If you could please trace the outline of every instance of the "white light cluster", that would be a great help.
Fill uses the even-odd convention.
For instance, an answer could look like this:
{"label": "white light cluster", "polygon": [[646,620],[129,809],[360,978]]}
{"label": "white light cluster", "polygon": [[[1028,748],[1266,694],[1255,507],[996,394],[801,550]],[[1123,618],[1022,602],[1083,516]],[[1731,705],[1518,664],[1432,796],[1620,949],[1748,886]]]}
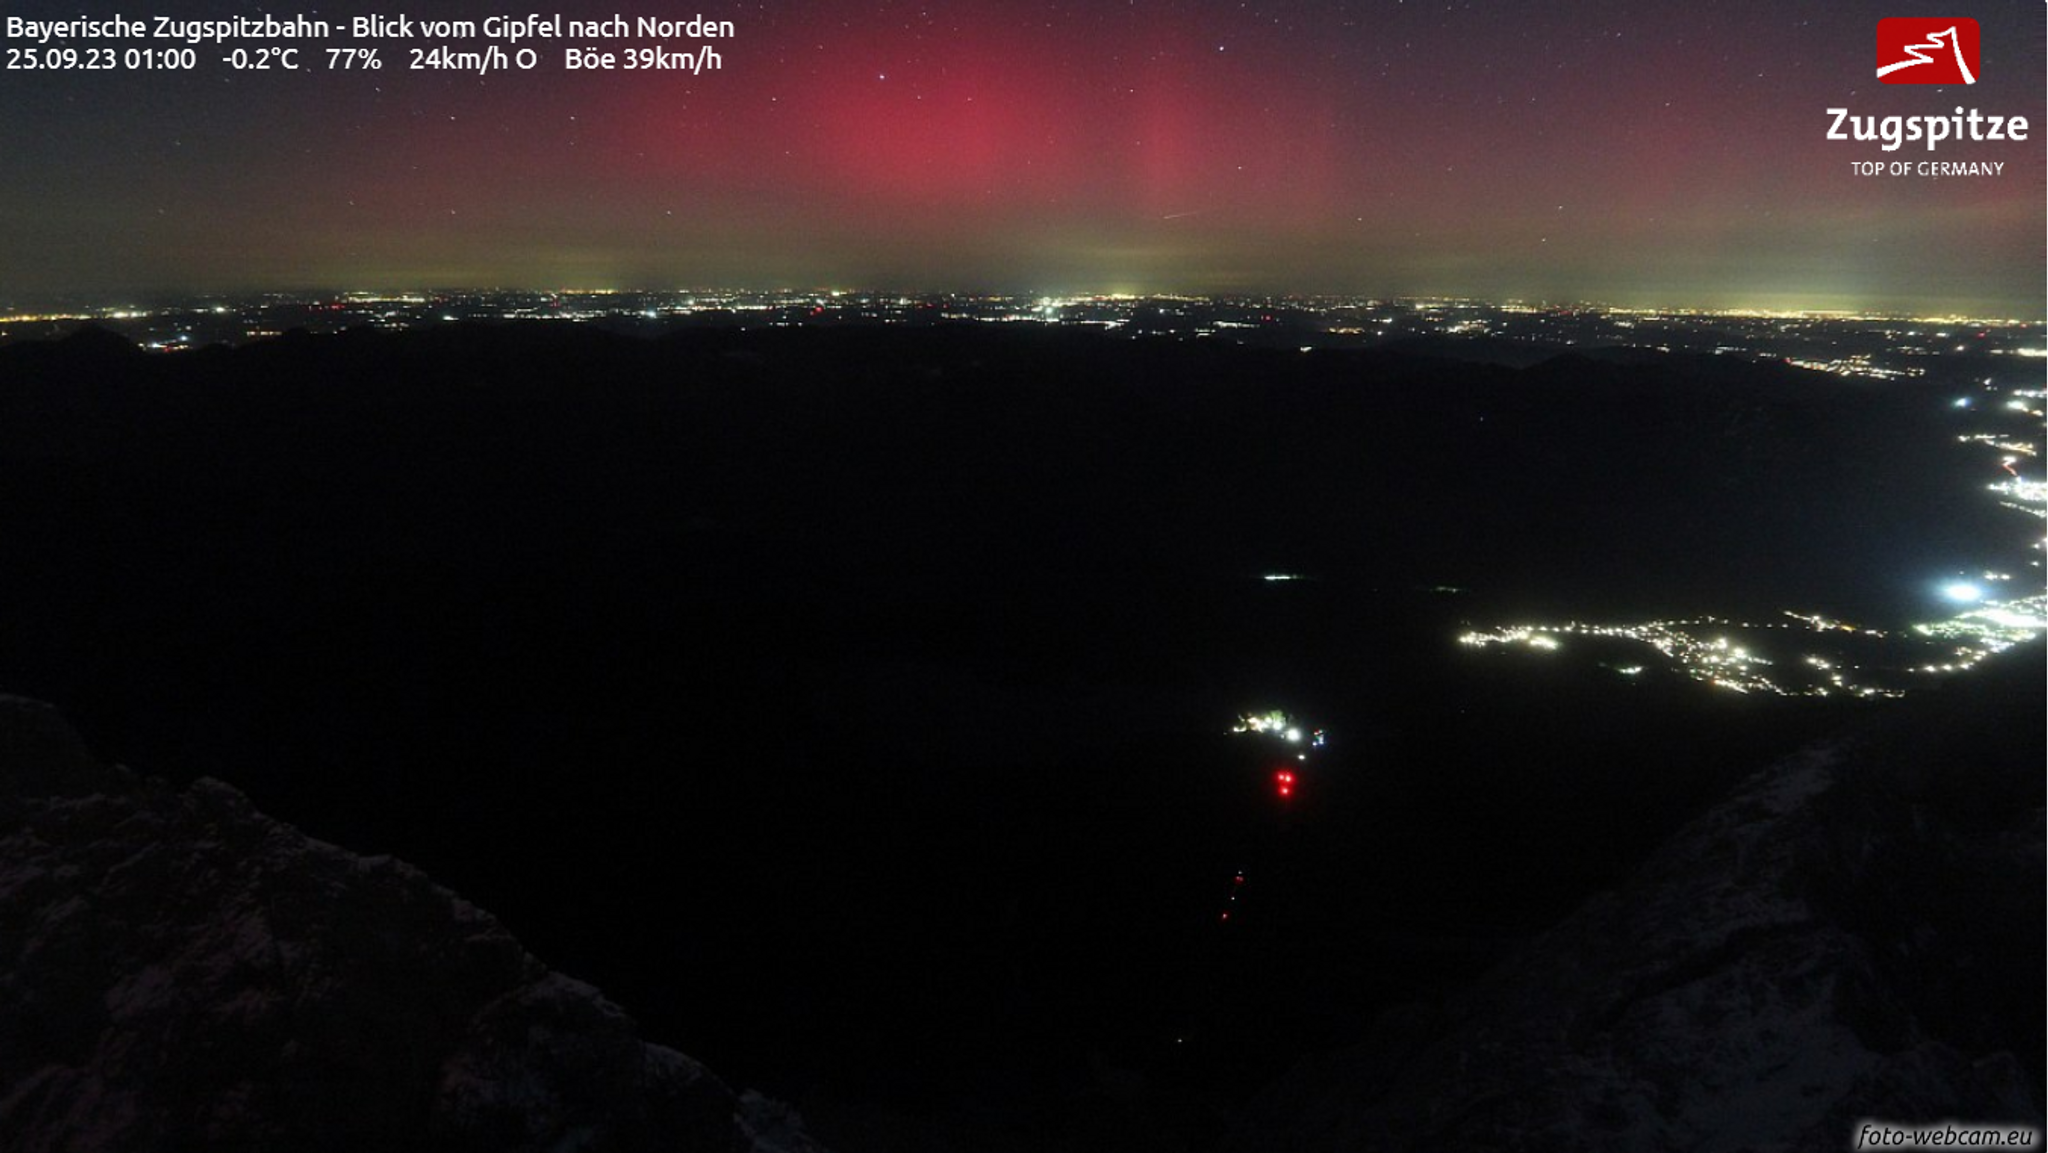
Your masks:
{"label": "white light cluster", "polygon": [[1283,732],[1291,723],[1287,714],[1278,710],[1262,714],[1246,714],[1241,716],[1237,725],[1232,728],[1232,733],[1272,733]]}
{"label": "white light cluster", "polygon": [[[1748,624],[1709,617],[1695,620],[1618,625],[1571,622],[1560,625],[1513,626],[1488,632],[1467,632],[1457,639],[1466,646],[1521,645],[1544,652],[1559,649],[1562,635],[1628,641],[1650,646],[1692,679],[1736,692],[1796,696],[1827,696],[1839,693],[1866,697],[1899,695],[1898,691],[1874,685],[1851,683],[1835,664],[1818,657],[1806,657],[1806,663],[1825,671],[1827,684],[1791,685],[1771,671],[1774,661],[1729,638],[1728,632],[1791,628],[1783,624]],[[1872,637],[1884,634],[1816,616],[1788,615],[1817,631],[1843,631]],[[1625,676],[1640,676],[1644,667],[1632,665],[1615,670]]]}
{"label": "white light cluster", "polygon": [[2032,458],[2038,454],[2038,447],[2032,444],[2004,438],[2000,434],[1980,433],[1962,435],[1957,438],[1959,442],[1983,444],[2010,453]]}
{"label": "white light cluster", "polygon": [[[1823,361],[1793,357],[1786,358],[1787,363],[1797,367],[1848,377],[1860,377],[1880,379],[1896,379],[1924,375],[1926,370],[1918,367],[1897,368],[1880,365],[1869,354],[1857,354]],[[1965,400],[1958,407],[1968,406]]]}
{"label": "white light cluster", "polygon": [[1954,658],[1937,665],[1921,664],[1918,671],[1958,671],[2048,630],[2048,594],[2038,594],[2016,601],[1984,604],[1944,621],[1915,625],[1912,631],[1919,636],[1954,643]]}
{"label": "white light cluster", "polygon": [[2016,477],[2011,479],[1992,483],[1986,487],[2006,498],[1999,501],[2001,505],[2048,520],[2048,485],[2040,481]]}
{"label": "white light cluster", "polygon": [[1300,745],[1305,743],[1310,747],[1322,747],[1326,742],[1326,734],[1323,729],[1305,730],[1287,713],[1277,710],[1262,713],[1243,713],[1230,731],[1235,734],[1260,734],[1273,736],[1289,744]]}
{"label": "white light cluster", "polygon": [[[1728,638],[1729,632],[1763,632],[1792,626],[1721,621],[1714,618],[1629,625],[1596,625],[1574,622],[1558,625],[1525,625],[1465,633],[1458,638],[1462,645],[1479,648],[1516,645],[1546,651],[1558,649],[1560,636],[1577,636],[1627,640],[1650,646],[1693,679],[1736,691],[1792,696],[1898,697],[1904,691],[1870,681],[1869,672],[1913,676],[1964,673],[1985,659],[2048,631],[2048,593],[2004,602],[1983,601],[1947,620],[1915,625],[1900,638],[1921,642],[1910,661],[1873,668],[1835,656],[1805,654],[1798,662],[1814,670],[1815,683],[1794,684],[1770,669],[1775,662]],[[1817,632],[1883,638],[1888,634],[1816,615],[1789,613],[1785,615]],[[1616,669],[1631,678],[1641,673],[1640,665]]]}

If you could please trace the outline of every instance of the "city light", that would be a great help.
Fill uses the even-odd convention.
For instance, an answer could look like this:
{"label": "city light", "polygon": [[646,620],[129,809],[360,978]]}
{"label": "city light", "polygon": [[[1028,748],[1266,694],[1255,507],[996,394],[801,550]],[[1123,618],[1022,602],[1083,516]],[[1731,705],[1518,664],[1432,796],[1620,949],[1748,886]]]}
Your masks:
{"label": "city light", "polygon": [[[1929,358],[1952,352],[1938,334],[1965,322],[1975,330],[1977,350],[1995,356],[2039,355],[2040,324],[2009,319],[1913,318],[1848,312],[1637,308],[1582,302],[1488,302],[1468,299],[1325,296],[1190,296],[1117,292],[1045,295],[943,293],[923,296],[842,289],[628,291],[607,285],[553,290],[353,291],[317,294],[267,293],[227,301],[212,297],[147,309],[130,304],[91,310],[21,309],[0,316],[0,339],[47,336],[84,321],[109,326],[141,346],[171,351],[174,334],[190,329],[194,344],[239,344],[299,328],[316,334],[360,326],[401,330],[439,325],[513,320],[625,322],[647,332],[710,318],[743,327],[957,322],[1097,329],[1131,339],[1256,341],[1286,312],[1292,334],[1313,334],[1300,350],[1357,347],[1420,336],[1481,338],[1527,345],[1532,352],[1605,345],[1776,362],[1845,378],[1893,380],[1926,376]],[[2035,392],[2015,391],[2003,400],[2008,411],[2039,414]],[[1960,409],[1984,410],[1997,402],[1963,395],[1948,402]],[[1304,574],[1275,571],[1261,579],[1302,581]]]}

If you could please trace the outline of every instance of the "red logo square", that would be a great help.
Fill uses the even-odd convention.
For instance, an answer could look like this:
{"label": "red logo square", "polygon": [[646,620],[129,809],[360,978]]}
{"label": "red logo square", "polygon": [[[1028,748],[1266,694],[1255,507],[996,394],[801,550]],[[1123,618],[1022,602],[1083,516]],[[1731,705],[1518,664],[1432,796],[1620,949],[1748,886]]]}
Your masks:
{"label": "red logo square", "polygon": [[1877,77],[1886,84],[1975,84],[1979,75],[1979,27],[1972,18],[1885,18],[1878,20],[1876,37]]}

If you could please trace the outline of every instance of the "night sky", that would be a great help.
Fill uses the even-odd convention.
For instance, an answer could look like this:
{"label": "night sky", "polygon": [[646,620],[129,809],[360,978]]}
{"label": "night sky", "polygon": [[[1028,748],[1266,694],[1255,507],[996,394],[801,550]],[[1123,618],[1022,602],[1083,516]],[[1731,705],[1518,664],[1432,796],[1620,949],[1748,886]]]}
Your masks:
{"label": "night sky", "polygon": [[[1007,0],[828,0],[682,5],[665,0],[540,0],[543,15],[732,19],[721,70],[702,74],[565,72],[559,41],[542,41],[540,68],[485,77],[406,70],[412,40],[380,40],[381,72],[327,72],[323,48],[360,43],[345,36],[306,44],[304,73],[233,73],[207,45],[194,72],[0,72],[0,303],[28,305],[60,297],[260,289],[831,287],[915,291],[1364,293],[1727,307],[1910,309],[2043,316],[2044,5],[2031,0],[1947,10],[1858,3],[1339,3],[1328,0]],[[1981,82],[1971,87],[1889,86],[1874,79],[1874,27],[1880,16],[1972,15],[1983,27]],[[1957,105],[2031,121],[2026,143],[1946,143],[1937,151],[1825,140],[1829,106],[1873,116],[1947,113]],[[267,11],[247,2],[5,0],[0,15],[217,17]],[[1851,161],[2003,161],[2001,175],[1970,178],[1858,177]],[[529,9],[436,1],[413,14],[481,19]],[[266,10],[335,20],[403,8],[365,4]]]}

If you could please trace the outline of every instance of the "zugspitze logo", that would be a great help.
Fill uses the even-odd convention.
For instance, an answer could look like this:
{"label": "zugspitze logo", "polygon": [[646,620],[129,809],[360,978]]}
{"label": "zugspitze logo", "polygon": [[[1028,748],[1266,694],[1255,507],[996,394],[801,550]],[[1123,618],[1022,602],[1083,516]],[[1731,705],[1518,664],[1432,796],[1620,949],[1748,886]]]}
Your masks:
{"label": "zugspitze logo", "polygon": [[1885,18],[1878,20],[1876,38],[1877,77],[1887,84],[1976,84],[1979,61],[1979,28],[1972,18]]}

